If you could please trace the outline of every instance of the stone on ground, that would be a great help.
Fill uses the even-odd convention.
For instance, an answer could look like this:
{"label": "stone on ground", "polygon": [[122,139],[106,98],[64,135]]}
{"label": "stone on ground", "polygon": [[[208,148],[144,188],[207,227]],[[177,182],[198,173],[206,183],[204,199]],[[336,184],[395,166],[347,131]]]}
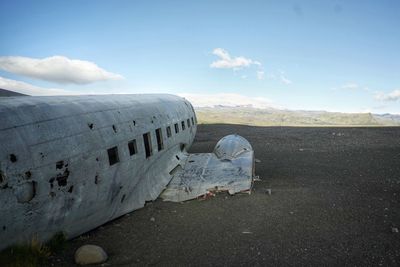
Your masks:
{"label": "stone on ground", "polygon": [[108,257],[106,253],[101,247],[94,245],[84,245],[77,249],[75,253],[75,262],[80,265],[95,264],[97,264],[102,263],[106,261]]}

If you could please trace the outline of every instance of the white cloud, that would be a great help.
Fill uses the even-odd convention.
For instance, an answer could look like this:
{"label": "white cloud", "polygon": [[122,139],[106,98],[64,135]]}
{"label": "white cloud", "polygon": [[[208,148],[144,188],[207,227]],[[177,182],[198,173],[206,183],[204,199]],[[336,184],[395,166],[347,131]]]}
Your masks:
{"label": "white cloud", "polygon": [[352,89],[350,90],[358,89],[359,87],[359,85],[358,84],[353,82],[348,82],[350,83],[347,83],[341,86],[341,89]]}
{"label": "white cloud", "polygon": [[0,57],[0,69],[9,72],[37,79],[59,83],[66,84],[70,83],[77,84],[86,84],[98,81],[113,80],[123,79],[121,75],[109,72],[101,68],[92,62],[68,58],[63,56],[54,56],[40,59],[24,57],[6,56],[4,57]]}
{"label": "white cloud", "polygon": [[284,73],[284,72],[281,71],[279,76],[279,80],[283,83],[287,85],[291,84],[293,82],[287,78]]}
{"label": "white cloud", "polygon": [[249,67],[254,64],[260,66],[261,64],[260,62],[249,59],[242,56],[232,58],[227,51],[221,48],[217,48],[213,50],[213,54],[219,57],[220,59],[211,63],[210,67],[213,68],[217,68],[238,69],[246,67]]}
{"label": "white cloud", "polygon": [[219,59],[211,63],[210,66],[212,68],[233,69],[234,71],[245,68],[248,68],[252,66],[256,66],[258,68],[257,75],[257,79],[261,80],[264,79],[264,71],[262,67],[262,63],[242,56],[236,57],[231,57],[229,53],[225,50],[221,48],[215,48],[212,53],[218,57],[219,57]]}
{"label": "white cloud", "polygon": [[396,89],[398,90],[393,90],[392,92],[388,93],[379,92],[375,95],[375,99],[382,101],[395,101],[400,100],[400,89]]}
{"label": "white cloud", "polygon": [[77,94],[77,93],[61,89],[51,88],[45,88],[32,85],[24,82],[8,79],[1,77],[0,78],[0,88],[20,93],[34,96],[55,95],[72,95]]}
{"label": "white cloud", "polygon": [[259,80],[263,80],[265,75],[264,71],[263,70],[259,70],[258,72],[257,70],[257,77]]}
{"label": "white cloud", "polygon": [[284,72],[284,71],[279,70],[279,71],[272,72],[267,74],[267,78],[272,80],[276,80],[287,85],[291,84],[292,82],[291,80],[287,78]]}
{"label": "white cloud", "polygon": [[353,92],[358,92],[363,91],[367,93],[373,93],[375,92],[368,87],[355,82],[349,82],[337,87],[333,87],[329,90],[336,91],[342,90],[346,91]]}
{"label": "white cloud", "polygon": [[272,101],[267,98],[263,97],[251,97],[238,94],[230,93],[205,94],[197,94],[183,93],[178,95],[187,99],[196,107],[203,107],[226,106],[232,107],[241,106],[251,106],[255,108],[279,108],[278,106],[272,103]]}

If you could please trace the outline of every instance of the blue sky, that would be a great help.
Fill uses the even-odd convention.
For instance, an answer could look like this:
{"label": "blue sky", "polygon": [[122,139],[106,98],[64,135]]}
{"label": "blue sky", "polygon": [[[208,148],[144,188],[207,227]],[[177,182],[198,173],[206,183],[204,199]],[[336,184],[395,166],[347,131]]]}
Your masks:
{"label": "blue sky", "polygon": [[[262,99],[274,106],[292,109],[323,110],[349,112],[400,113],[400,1],[137,1],[31,1],[1,0],[0,5],[0,85],[6,89],[20,88],[17,83],[40,90],[52,89],[77,93],[172,93],[201,98],[203,102],[209,98],[220,99],[243,96],[244,100]],[[38,75],[35,62],[28,59],[43,60],[54,56],[60,56],[69,60],[79,60],[64,70],[83,75],[81,70],[84,61],[95,65],[103,72],[94,78],[80,79],[59,76],[61,72],[53,73],[57,67],[44,68]],[[58,58],[54,64],[64,64],[65,60]]]}

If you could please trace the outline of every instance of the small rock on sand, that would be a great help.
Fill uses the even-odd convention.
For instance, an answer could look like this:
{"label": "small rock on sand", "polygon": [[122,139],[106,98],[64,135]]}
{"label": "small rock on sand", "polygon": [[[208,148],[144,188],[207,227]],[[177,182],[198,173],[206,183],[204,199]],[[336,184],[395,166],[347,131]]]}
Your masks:
{"label": "small rock on sand", "polygon": [[82,245],[75,253],[75,262],[80,265],[97,264],[102,263],[106,261],[108,257],[106,253],[101,247],[94,245]]}

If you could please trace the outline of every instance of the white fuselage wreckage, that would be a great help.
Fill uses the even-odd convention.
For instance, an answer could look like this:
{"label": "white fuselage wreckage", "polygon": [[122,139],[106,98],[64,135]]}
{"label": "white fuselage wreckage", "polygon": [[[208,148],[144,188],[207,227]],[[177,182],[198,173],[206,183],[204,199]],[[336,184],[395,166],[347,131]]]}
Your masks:
{"label": "white fuselage wreckage", "polygon": [[197,119],[192,105],[186,99],[173,95],[108,95],[33,97],[0,97],[0,250],[13,244],[26,242],[35,237],[42,241],[50,239],[55,233],[62,232],[70,239],[122,215],[144,206],[145,202],[154,200],[159,197],[172,201],[183,201],[201,196],[213,191],[225,190],[232,194],[250,190],[254,173],[254,152],[248,141],[237,135],[229,135],[220,140],[212,153],[191,154],[187,152],[194,139],[197,127]]}

